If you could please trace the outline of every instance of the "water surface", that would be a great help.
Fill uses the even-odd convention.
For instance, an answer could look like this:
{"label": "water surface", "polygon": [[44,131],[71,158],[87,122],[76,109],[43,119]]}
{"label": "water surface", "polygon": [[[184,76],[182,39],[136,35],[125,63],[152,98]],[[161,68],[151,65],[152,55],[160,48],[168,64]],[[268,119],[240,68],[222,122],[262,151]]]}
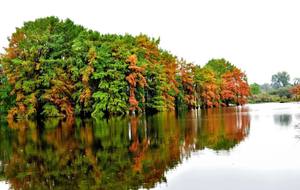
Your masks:
{"label": "water surface", "polygon": [[294,103],[280,104],[270,103],[218,109],[198,110],[185,113],[162,113],[147,117],[143,116],[137,117],[115,118],[100,121],[76,119],[67,121],[56,119],[41,121],[16,121],[2,122],[0,130],[0,189],[144,189],[279,189],[300,189],[300,104]]}

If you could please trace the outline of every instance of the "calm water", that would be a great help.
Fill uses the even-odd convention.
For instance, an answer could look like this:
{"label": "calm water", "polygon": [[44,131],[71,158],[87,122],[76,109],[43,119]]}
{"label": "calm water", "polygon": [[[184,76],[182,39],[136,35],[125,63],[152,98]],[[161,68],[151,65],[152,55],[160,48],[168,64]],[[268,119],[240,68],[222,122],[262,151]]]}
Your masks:
{"label": "calm water", "polygon": [[300,189],[300,103],[278,104],[267,104],[250,105],[245,107],[201,110],[178,114],[172,113],[164,113],[149,117],[116,118],[105,121],[82,120],[64,121],[55,119],[37,122],[33,121],[24,121],[1,123],[0,132],[0,189],[126,189],[227,189]]}

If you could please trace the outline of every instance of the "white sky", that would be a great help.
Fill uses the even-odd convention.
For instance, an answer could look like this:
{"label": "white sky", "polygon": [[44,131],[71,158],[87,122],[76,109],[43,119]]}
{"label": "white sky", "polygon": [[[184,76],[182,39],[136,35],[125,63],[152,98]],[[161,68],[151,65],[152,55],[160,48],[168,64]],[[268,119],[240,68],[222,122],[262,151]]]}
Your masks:
{"label": "white sky", "polygon": [[98,0],[26,0],[3,0],[0,5],[0,47],[7,46],[7,39],[17,26],[21,26],[24,21],[32,20],[36,18],[54,15],[62,19],[69,18],[78,24],[90,29],[96,30],[102,33],[129,33],[135,35],[143,32],[151,37],[161,37],[161,47],[168,50],[174,54],[196,64],[204,65],[210,58],[224,58],[246,71],[249,81],[261,83],[270,82],[272,74],[284,70],[291,74],[291,78],[300,77],[299,67],[300,61],[300,1],[296,0],[172,0],[108,0],[104,1]]}

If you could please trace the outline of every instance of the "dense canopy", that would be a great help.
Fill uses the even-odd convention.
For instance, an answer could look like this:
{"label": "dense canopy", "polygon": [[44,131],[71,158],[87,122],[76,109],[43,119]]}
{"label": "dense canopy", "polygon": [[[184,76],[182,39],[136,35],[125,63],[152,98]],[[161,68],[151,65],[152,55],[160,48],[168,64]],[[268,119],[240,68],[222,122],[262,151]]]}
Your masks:
{"label": "dense canopy", "polygon": [[9,44],[0,60],[0,112],[7,112],[9,118],[26,118],[39,116],[48,117],[57,117],[92,116],[96,118],[107,116],[135,113],[165,111],[178,109],[183,107],[191,109],[201,107],[227,106],[231,104],[241,105],[245,103],[250,91],[245,74],[239,69],[224,59],[214,59],[202,68],[177,57],[159,47],[159,40],[143,35],[134,36],[130,35],[104,34],[90,30],[75,24],[70,20],[61,20],[55,17],[47,17],[25,23],[13,33],[9,40]]}

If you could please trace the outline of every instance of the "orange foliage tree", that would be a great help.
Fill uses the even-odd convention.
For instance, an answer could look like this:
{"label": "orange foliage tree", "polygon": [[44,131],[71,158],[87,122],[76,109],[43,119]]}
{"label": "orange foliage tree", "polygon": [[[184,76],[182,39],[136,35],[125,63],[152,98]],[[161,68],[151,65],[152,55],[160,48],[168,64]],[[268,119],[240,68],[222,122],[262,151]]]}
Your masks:
{"label": "orange foliage tree", "polygon": [[290,92],[295,96],[296,100],[299,100],[300,98],[300,85],[296,85],[294,86],[290,89]]}
{"label": "orange foliage tree", "polygon": [[196,106],[196,100],[194,84],[193,69],[194,65],[193,65],[190,63],[188,63],[182,59],[179,61],[180,71],[181,80],[184,96],[183,98],[184,100],[189,109],[195,108]]}
{"label": "orange foliage tree", "polygon": [[221,93],[221,98],[223,101],[223,105],[229,106],[229,103],[233,103],[237,105],[242,105],[246,103],[247,102],[247,98],[250,94],[250,89],[248,84],[246,80],[246,75],[237,68],[235,68],[231,71],[227,71],[223,76],[222,74]]}
{"label": "orange foliage tree", "polygon": [[[144,69],[145,68],[137,66],[137,59],[136,55],[131,55],[130,57],[129,55],[127,62],[128,60],[130,73],[126,78],[127,82],[128,81],[130,89],[130,93],[129,100],[130,108],[129,108],[131,112],[134,112],[136,110],[140,111],[141,110],[138,105],[139,102],[137,100],[135,95],[137,86],[138,84],[143,89],[146,84],[146,80],[144,76],[143,77]],[[140,101],[145,102],[144,97],[142,94],[142,100]]]}
{"label": "orange foliage tree", "polygon": [[163,95],[167,110],[175,110],[175,97],[179,92],[177,79],[176,81],[176,75],[178,71],[178,65],[176,61],[176,58],[170,54],[166,52],[163,52],[162,55],[160,62],[164,65],[164,69],[166,74],[166,77],[167,81],[163,87]]}

